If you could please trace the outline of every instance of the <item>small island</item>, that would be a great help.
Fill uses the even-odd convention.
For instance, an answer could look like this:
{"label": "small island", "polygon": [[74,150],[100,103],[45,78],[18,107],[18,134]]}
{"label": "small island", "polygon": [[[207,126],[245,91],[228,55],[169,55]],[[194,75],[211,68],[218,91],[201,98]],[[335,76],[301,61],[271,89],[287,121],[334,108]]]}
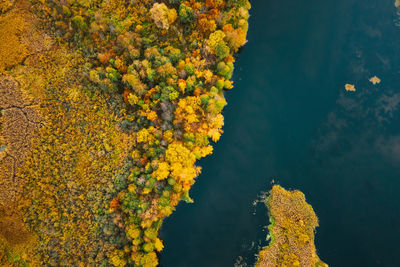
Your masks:
{"label": "small island", "polygon": [[268,226],[270,241],[269,245],[263,248],[259,253],[256,267],[294,266],[304,266],[327,267],[328,265],[322,262],[317,255],[314,243],[314,235],[315,229],[318,225],[318,219],[311,205],[308,204],[303,193],[297,190],[293,191],[288,191],[278,185],[274,185],[265,199],[265,204],[269,210],[270,222],[271,224]]}

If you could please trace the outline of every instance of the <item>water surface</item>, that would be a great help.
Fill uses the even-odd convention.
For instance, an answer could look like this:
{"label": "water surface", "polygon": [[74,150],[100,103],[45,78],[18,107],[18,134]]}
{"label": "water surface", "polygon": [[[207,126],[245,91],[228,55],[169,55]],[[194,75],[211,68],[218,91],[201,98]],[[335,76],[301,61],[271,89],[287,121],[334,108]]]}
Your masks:
{"label": "water surface", "polygon": [[[215,147],[214,154],[199,163],[204,169],[190,193],[195,202],[191,204],[182,203],[164,223],[161,234],[165,244],[160,264],[165,267],[231,267],[240,255],[246,264],[253,264],[258,245],[265,245],[267,217],[265,208],[259,205],[255,208],[251,204],[262,191],[270,190],[272,179],[288,189],[299,189],[304,192],[320,219],[320,226],[317,230],[316,243],[320,258],[332,266],[399,266],[400,211],[400,39],[399,16],[392,0],[287,0],[254,0],[252,4],[248,42],[238,58],[234,76],[235,88],[226,94],[229,105],[225,109],[225,133]],[[355,84],[357,92],[346,92],[343,86],[347,83]],[[383,81],[375,86],[367,80],[376,74]]]}

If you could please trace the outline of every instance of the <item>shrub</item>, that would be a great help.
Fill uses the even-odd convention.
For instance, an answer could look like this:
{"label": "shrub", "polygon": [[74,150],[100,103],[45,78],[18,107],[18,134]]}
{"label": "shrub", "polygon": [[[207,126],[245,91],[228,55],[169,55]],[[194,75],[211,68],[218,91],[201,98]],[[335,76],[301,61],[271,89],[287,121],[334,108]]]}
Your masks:
{"label": "shrub", "polygon": [[191,22],[194,16],[194,12],[192,8],[182,3],[179,8],[179,18],[183,23],[187,23]]}

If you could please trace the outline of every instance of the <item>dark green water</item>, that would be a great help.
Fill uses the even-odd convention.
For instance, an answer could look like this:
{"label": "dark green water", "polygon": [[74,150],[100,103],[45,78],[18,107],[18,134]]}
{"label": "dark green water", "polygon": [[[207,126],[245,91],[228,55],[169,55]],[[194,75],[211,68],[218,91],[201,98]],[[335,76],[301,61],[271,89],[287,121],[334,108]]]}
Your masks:
{"label": "dark green water", "polygon": [[[237,59],[235,74],[235,88],[226,94],[229,104],[225,111],[225,132],[220,142],[216,144],[214,154],[199,163],[204,169],[190,193],[195,204],[180,204],[174,214],[166,220],[161,233],[166,245],[161,261],[163,267],[195,267],[232,266],[239,255],[249,264],[253,264],[258,243],[264,245],[266,233],[263,229],[268,220],[265,209],[261,204],[254,208],[252,203],[262,191],[269,190],[273,179],[285,188],[302,190],[320,218],[320,226],[317,230],[316,241],[320,258],[332,266],[400,266],[400,193],[400,27],[400,20],[393,0],[254,0],[252,5],[248,43]],[[357,92],[346,92],[343,86],[347,83],[355,84]],[[375,75],[382,79],[381,84],[373,85],[367,80]]]}

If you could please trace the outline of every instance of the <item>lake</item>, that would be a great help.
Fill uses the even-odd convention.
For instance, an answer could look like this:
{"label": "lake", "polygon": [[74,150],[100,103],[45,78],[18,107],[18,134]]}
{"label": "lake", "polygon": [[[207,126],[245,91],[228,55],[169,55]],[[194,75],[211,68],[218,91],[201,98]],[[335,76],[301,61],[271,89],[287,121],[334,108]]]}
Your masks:
{"label": "lake", "polygon": [[[301,189],[319,217],[320,226],[317,230],[316,241],[319,257],[331,266],[399,266],[400,212],[400,18],[393,0],[287,0],[254,0],[252,4],[248,42],[239,55],[235,65],[235,88],[225,94],[229,104],[224,111],[225,120],[224,135],[215,146],[213,155],[201,161],[202,171],[190,193],[195,202],[191,204],[181,203],[173,214],[165,220],[161,233],[165,246],[160,260],[163,267],[217,267],[233,266],[240,255],[249,266],[254,264],[258,247],[266,244],[268,218],[266,209],[262,204],[252,205],[262,192],[270,190],[272,181],[290,189]],[[354,84],[356,91],[351,93],[343,88],[346,83]],[[374,85],[368,80],[375,75],[381,79],[381,83]]]}

